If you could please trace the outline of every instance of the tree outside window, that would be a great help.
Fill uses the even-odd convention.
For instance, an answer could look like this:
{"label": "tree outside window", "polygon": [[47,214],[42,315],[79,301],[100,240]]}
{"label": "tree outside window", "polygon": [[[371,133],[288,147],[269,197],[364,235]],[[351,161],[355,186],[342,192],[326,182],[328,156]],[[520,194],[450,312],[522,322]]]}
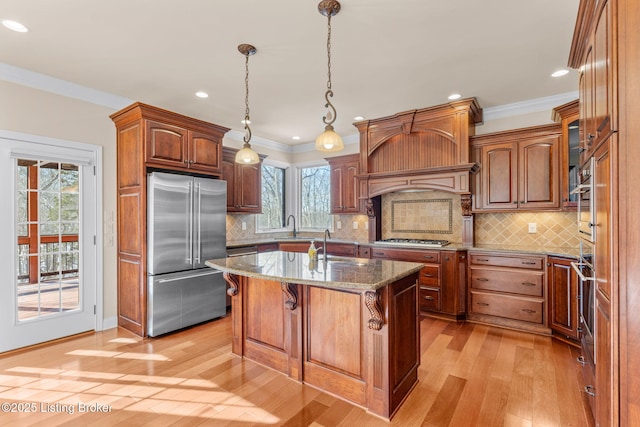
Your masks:
{"label": "tree outside window", "polygon": [[300,168],[300,228],[307,229],[318,229],[323,230],[331,227],[332,219],[330,212],[330,170],[329,166]]}
{"label": "tree outside window", "polygon": [[284,227],[285,205],[285,169],[263,164],[262,167],[262,214],[257,216],[257,230],[264,231],[276,229],[281,229]]}

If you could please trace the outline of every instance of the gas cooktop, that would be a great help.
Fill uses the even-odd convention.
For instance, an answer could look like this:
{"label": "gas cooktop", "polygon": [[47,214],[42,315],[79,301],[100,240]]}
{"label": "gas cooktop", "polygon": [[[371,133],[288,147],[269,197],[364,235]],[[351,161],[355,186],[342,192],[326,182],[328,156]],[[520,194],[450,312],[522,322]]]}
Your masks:
{"label": "gas cooktop", "polygon": [[416,245],[428,247],[442,247],[448,245],[450,242],[446,240],[440,240],[418,239],[406,239],[393,238],[389,239],[384,239],[376,242],[376,244],[397,246]]}

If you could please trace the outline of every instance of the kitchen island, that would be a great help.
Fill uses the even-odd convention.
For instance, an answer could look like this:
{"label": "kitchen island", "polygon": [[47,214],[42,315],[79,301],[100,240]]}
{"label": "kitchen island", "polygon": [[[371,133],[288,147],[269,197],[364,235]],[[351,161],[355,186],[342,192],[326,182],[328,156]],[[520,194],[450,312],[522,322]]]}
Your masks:
{"label": "kitchen island", "polygon": [[423,265],[418,263],[354,258],[331,257],[327,260],[314,261],[302,253],[276,251],[207,261],[208,266],[223,271],[229,286],[228,292],[232,297],[232,352],[281,372],[294,379],[356,404],[385,419],[390,419],[416,384],[420,355],[417,275]]}

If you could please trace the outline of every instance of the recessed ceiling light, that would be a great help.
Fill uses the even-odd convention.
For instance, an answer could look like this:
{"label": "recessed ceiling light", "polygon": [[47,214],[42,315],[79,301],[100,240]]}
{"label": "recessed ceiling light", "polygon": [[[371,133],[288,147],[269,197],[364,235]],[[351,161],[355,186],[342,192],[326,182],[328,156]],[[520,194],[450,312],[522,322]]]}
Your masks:
{"label": "recessed ceiling light", "polygon": [[196,96],[200,98],[208,98],[209,95],[205,92],[201,91],[199,91],[195,93]]}
{"label": "recessed ceiling light", "polygon": [[27,27],[20,23],[16,21],[10,20],[3,20],[2,23],[5,27],[14,31],[23,33],[29,31]]}
{"label": "recessed ceiling light", "polygon": [[302,138],[299,136],[293,136],[292,139],[295,140],[299,140]]}
{"label": "recessed ceiling light", "polygon": [[556,71],[551,74],[552,77],[560,77],[565,75],[569,73],[569,70],[565,69],[561,69]]}
{"label": "recessed ceiling light", "polygon": [[245,119],[241,120],[241,123],[244,124],[251,124],[251,121],[250,120],[246,120]]}
{"label": "recessed ceiling light", "polygon": [[364,117],[362,116],[355,116],[353,119],[357,121],[364,120]]}
{"label": "recessed ceiling light", "polygon": [[455,93],[448,96],[449,101],[450,100],[455,100],[461,98],[461,95],[457,93]]}

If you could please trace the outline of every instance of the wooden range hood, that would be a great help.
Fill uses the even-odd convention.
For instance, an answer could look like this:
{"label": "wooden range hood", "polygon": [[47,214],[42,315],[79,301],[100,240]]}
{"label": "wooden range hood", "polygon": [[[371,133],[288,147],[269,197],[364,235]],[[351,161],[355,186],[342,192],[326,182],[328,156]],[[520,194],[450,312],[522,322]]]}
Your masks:
{"label": "wooden range hood", "polygon": [[473,244],[473,217],[471,211],[471,174],[477,172],[478,164],[470,162],[469,138],[475,135],[475,124],[482,122],[482,110],[474,97],[433,107],[399,113],[387,117],[353,123],[360,132],[360,172],[358,176],[360,197],[364,201],[369,219],[369,241],[375,241],[381,238],[380,203],[379,196],[386,193],[405,190],[437,190],[460,194],[462,199],[463,225],[463,244]]}

